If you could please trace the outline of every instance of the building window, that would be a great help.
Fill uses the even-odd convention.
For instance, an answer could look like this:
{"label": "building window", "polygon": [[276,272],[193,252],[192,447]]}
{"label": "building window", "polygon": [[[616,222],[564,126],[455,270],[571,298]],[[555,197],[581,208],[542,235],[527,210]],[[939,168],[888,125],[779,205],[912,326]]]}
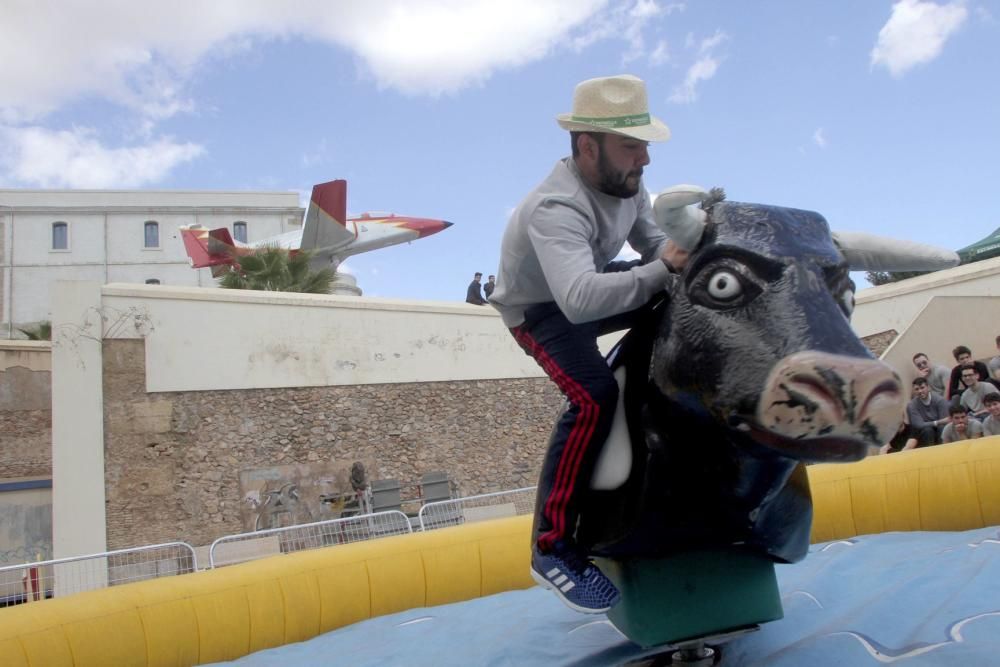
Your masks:
{"label": "building window", "polygon": [[159,227],[157,222],[153,221],[146,221],[144,224],[144,248],[159,248]]}
{"label": "building window", "polygon": [[52,225],[52,250],[68,250],[68,224],[65,222],[54,222]]}
{"label": "building window", "polygon": [[145,284],[152,285],[157,285],[161,284],[161,283],[159,279],[152,278],[150,279],[145,280]]}
{"label": "building window", "polygon": [[242,221],[233,222],[233,239],[242,243],[247,243],[247,223]]}

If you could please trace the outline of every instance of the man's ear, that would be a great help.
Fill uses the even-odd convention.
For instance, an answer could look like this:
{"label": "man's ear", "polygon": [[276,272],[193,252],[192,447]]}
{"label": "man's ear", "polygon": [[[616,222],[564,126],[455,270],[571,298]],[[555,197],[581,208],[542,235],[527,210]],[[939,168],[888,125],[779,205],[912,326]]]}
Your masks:
{"label": "man's ear", "polygon": [[591,160],[595,161],[599,158],[600,145],[598,141],[589,133],[580,133],[577,146],[581,155]]}

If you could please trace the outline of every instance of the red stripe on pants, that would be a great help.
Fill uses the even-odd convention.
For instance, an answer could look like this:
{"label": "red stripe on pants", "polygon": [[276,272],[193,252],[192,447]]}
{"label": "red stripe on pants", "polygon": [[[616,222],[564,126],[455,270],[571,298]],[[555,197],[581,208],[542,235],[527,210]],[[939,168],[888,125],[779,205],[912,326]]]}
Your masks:
{"label": "red stripe on pants", "polygon": [[566,537],[566,509],[575,487],[575,482],[587,448],[590,444],[600,413],[600,406],[582,386],[565,373],[562,369],[527,332],[517,328],[514,332],[515,339],[531,354],[569,400],[580,409],[560,456],[554,483],[544,506],[543,513],[552,526],[551,530],[538,536],[539,547],[545,550],[550,549],[555,541]]}

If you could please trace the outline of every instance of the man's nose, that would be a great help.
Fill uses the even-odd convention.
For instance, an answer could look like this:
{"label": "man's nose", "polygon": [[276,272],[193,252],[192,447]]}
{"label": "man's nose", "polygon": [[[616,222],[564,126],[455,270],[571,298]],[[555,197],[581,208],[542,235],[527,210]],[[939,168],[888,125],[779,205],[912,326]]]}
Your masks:
{"label": "man's nose", "polygon": [[650,159],[648,151],[648,147],[644,146],[640,152],[637,162],[638,166],[642,167],[647,165],[650,163]]}

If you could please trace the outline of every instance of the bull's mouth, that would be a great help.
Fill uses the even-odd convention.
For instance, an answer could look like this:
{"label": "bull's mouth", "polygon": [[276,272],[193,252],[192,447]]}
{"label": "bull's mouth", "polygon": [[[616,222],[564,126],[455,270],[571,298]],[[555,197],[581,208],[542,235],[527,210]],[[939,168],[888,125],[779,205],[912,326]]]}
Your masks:
{"label": "bull's mouth", "polygon": [[853,438],[842,435],[819,436],[795,438],[783,435],[758,424],[756,421],[740,417],[730,417],[729,424],[736,432],[748,437],[757,443],[784,456],[806,462],[849,462],[863,459],[869,452],[870,443],[860,438]]}

